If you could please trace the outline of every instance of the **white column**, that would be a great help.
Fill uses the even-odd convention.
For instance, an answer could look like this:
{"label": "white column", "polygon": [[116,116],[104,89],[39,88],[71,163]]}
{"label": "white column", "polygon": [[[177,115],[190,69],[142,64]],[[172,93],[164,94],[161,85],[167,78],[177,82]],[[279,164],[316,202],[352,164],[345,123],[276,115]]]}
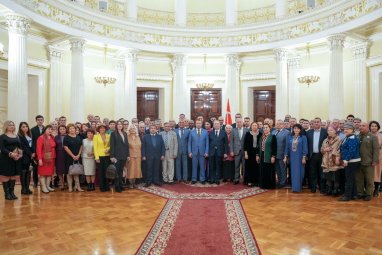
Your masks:
{"label": "white column", "polygon": [[288,0],[276,0],[275,6],[275,10],[276,18],[282,18],[288,15]]}
{"label": "white column", "polygon": [[276,119],[284,119],[285,115],[289,114],[288,109],[288,70],[287,65],[288,51],[285,49],[279,48],[281,49],[275,49],[274,52],[276,60],[276,115]]}
{"label": "white column", "polygon": [[237,0],[226,0],[226,25],[231,26],[232,26],[237,24],[238,8],[238,4]]}
{"label": "white column", "polygon": [[175,24],[179,26],[186,26],[187,22],[187,0],[174,0],[175,8]]}
{"label": "white column", "polygon": [[234,122],[234,114],[239,113],[241,109],[240,108],[240,71],[241,62],[239,60],[237,54],[229,54],[225,56],[226,65],[225,72],[226,80],[226,84],[227,98],[222,99],[223,104],[222,108],[224,114],[225,113],[228,99],[229,99],[230,103],[232,118]]}
{"label": "white column", "polygon": [[117,75],[117,79],[115,84],[114,85],[115,98],[114,99],[114,119],[116,120],[120,118],[127,118],[127,114],[126,112],[129,106],[129,101],[128,103],[127,96],[125,86],[126,85],[125,80],[125,61],[124,59],[120,59],[115,62],[115,68]]}
{"label": "white column", "polygon": [[138,16],[138,13],[137,0],[127,0],[127,11],[128,19],[132,21],[136,21]]}
{"label": "white column", "polygon": [[370,66],[371,87],[370,90],[370,102],[371,120],[376,120],[380,122],[382,119],[382,104],[381,100],[382,96],[382,65],[380,64],[375,66]]}
{"label": "white column", "polygon": [[343,74],[343,50],[345,38],[345,35],[341,34],[337,34],[329,37],[328,39],[330,50],[329,80],[329,119],[340,118],[344,118],[344,97]]}
{"label": "white column", "polygon": [[135,50],[131,50],[125,53],[125,84],[124,88],[125,92],[125,98],[127,105],[125,112],[126,118],[130,119],[134,117],[137,117],[137,86],[136,81],[137,73],[136,69],[137,55],[137,51]]}
{"label": "white column", "polygon": [[368,96],[367,91],[368,93],[367,86],[367,72],[366,61],[368,53],[368,48],[369,46],[367,42],[357,45],[353,48],[354,62],[355,87],[354,100],[354,114],[358,117],[367,122],[368,116]]}
{"label": "white column", "polygon": [[186,56],[182,54],[178,54],[173,57],[171,64],[173,73],[173,91],[172,118],[176,120],[178,119],[179,114],[184,113],[189,118],[191,113],[190,108],[190,89],[187,85],[186,74],[187,74],[186,63]]}
{"label": "white column", "polygon": [[8,119],[14,121],[16,126],[22,121],[28,121],[28,84],[27,61],[27,50],[26,43],[27,33],[29,29],[29,20],[25,17],[15,14],[10,14],[5,16],[8,29],[9,40],[8,59],[8,112]]}
{"label": "white column", "polygon": [[294,117],[299,118],[300,118],[299,114],[300,102],[300,85],[298,81],[297,80],[297,72],[300,66],[300,58],[301,57],[298,56],[288,59],[288,91],[289,114]]}
{"label": "white column", "polygon": [[71,62],[71,90],[70,97],[71,95],[70,102],[70,121],[73,122],[80,121],[84,121],[86,117],[85,114],[85,93],[84,70],[84,54],[83,56],[84,50],[85,40],[81,38],[70,38],[71,52],[72,57]]}
{"label": "white column", "polygon": [[49,83],[49,120],[51,121],[58,117],[62,115],[62,95],[63,91],[62,84],[62,59],[63,51],[60,49],[53,46],[49,45],[48,50],[50,62]]}

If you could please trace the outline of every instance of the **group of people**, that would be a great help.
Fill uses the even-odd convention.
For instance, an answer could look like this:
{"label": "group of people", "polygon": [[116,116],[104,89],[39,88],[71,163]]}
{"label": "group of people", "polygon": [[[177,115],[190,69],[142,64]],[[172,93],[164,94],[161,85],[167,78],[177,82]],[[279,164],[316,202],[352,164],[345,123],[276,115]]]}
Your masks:
{"label": "group of people", "polygon": [[233,125],[225,124],[222,116],[205,121],[199,116],[195,121],[187,120],[184,114],[180,114],[178,123],[172,120],[162,124],[161,120],[151,120],[147,117],[143,122],[134,117],[130,122],[124,119],[114,121],[89,114],[86,123],[74,123],[66,124],[66,119],[63,115],[44,127],[44,118],[40,115],[36,116],[36,126],[30,129],[28,123],[20,122],[17,134],[15,123],[7,120],[4,124],[3,133],[0,137],[0,174],[3,178],[3,187],[6,200],[18,199],[14,192],[16,176],[20,175],[21,193],[27,195],[32,194],[29,183],[32,175],[35,187],[40,183],[42,192],[47,194],[54,191],[53,176],[60,181],[61,190],[82,191],[79,173],[72,171],[75,164],[82,164],[88,192],[93,191],[97,182],[102,193],[110,190],[110,183],[106,173],[112,164],[116,170],[114,182],[115,192],[123,192],[126,185],[135,189],[137,180],[143,182],[146,187],[153,185],[172,184],[182,182],[194,184],[198,182],[202,184],[210,183],[218,185],[222,182],[231,182],[235,185],[240,184],[242,176],[244,185],[261,187],[265,189],[282,188],[290,184],[293,192],[301,192],[303,185],[307,185],[312,193],[318,190],[323,194],[336,196],[342,194],[340,201],[355,199],[371,200],[372,196],[378,196],[381,182],[382,136],[379,123],[375,121],[366,123],[350,114],[345,120],[322,121],[319,117],[312,120],[300,119],[298,124],[296,118],[287,115],[284,120],[277,120],[273,127],[273,120],[268,118],[260,122],[250,122],[250,117],[243,118],[238,112]]}

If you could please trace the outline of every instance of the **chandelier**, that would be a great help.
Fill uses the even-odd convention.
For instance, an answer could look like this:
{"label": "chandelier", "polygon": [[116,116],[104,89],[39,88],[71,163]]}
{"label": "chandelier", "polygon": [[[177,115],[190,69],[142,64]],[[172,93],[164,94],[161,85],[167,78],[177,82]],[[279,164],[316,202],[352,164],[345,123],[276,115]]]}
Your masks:
{"label": "chandelier", "polygon": [[[297,79],[300,84],[305,85],[305,84],[309,87],[310,84],[315,83],[319,81],[320,77],[317,71],[316,70],[308,69],[302,69],[304,70],[300,70],[297,74]],[[307,52],[306,57],[306,64],[309,64],[310,60],[310,52],[309,43],[307,43],[306,52]]]}
{"label": "chandelier", "polygon": [[[211,79],[203,78],[198,82],[196,83],[196,87],[199,89],[207,90],[212,88],[214,87],[214,83],[211,81],[207,81]],[[203,72],[205,77],[206,76],[207,76],[206,55],[204,55]]]}
{"label": "chandelier", "polygon": [[[97,83],[102,84],[103,84],[105,88],[107,84],[113,84],[116,82],[116,78],[112,73],[108,72],[101,72],[100,74],[95,76],[94,78]],[[107,49],[107,45],[105,45],[104,50],[104,63],[106,67],[106,61]]]}

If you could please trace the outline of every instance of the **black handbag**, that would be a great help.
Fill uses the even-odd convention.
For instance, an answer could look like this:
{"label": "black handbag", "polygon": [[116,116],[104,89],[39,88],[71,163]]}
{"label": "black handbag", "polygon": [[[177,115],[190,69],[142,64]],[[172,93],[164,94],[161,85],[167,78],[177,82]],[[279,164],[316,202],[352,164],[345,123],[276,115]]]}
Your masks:
{"label": "black handbag", "polygon": [[117,170],[114,164],[111,164],[107,167],[106,172],[106,177],[107,179],[111,179],[114,180],[117,176]]}

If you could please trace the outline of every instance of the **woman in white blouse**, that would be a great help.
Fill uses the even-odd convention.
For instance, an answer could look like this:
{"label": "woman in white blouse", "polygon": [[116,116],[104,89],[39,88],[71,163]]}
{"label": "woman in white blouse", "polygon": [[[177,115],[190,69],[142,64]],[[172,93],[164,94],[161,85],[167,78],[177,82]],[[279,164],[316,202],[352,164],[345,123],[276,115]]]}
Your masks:
{"label": "woman in white blouse", "polygon": [[87,138],[83,140],[83,142],[82,161],[84,168],[84,173],[86,177],[87,185],[88,183],[87,191],[94,191],[95,189],[94,181],[95,181],[96,162],[95,161],[93,146],[93,139],[95,132],[93,129],[87,129],[86,134]]}

